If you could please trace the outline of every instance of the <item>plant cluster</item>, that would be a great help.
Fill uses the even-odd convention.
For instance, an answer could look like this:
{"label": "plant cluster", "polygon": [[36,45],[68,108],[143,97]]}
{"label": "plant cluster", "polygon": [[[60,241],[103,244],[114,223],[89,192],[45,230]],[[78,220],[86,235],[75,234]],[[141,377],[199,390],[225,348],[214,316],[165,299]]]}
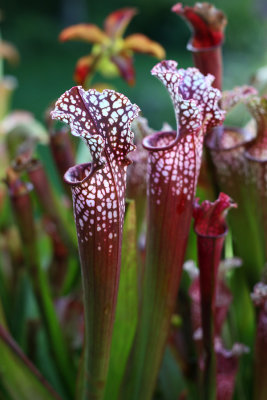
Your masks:
{"label": "plant cluster", "polygon": [[[5,173],[0,193],[0,400],[152,400],[233,400],[267,400],[267,286],[265,266],[267,254],[267,97],[248,85],[222,92],[222,48],[227,20],[223,12],[208,3],[197,3],[192,8],[178,3],[171,10],[187,21],[193,33],[187,47],[193,54],[194,67],[180,68],[175,60],[164,60],[157,63],[150,72],[165,86],[173,105],[176,121],[176,130],[164,123],[158,133],[152,129],[139,107],[122,94],[91,82],[97,71],[106,76],[119,75],[130,84],[134,83],[133,52],[147,53],[162,60],[166,56],[162,46],[140,33],[122,37],[136,10],[132,8],[117,10],[106,18],[103,31],[93,24],[80,24],[66,28],[60,34],[60,41],[81,40],[93,43],[90,54],[77,61],[74,78],[78,85],[68,90],[46,111],[45,128],[28,112],[10,112],[10,99],[15,81],[5,78],[0,68],[0,96],[1,168]],[[251,122],[244,128],[223,124],[230,111],[241,104],[251,112]],[[50,177],[38,157],[39,144],[48,146],[61,181],[62,191],[57,190],[58,181]],[[13,45],[0,41],[0,67],[5,57],[16,62],[18,55]],[[88,150],[86,163],[78,164],[79,146],[74,137],[82,139]],[[228,224],[225,217],[231,208]]]}

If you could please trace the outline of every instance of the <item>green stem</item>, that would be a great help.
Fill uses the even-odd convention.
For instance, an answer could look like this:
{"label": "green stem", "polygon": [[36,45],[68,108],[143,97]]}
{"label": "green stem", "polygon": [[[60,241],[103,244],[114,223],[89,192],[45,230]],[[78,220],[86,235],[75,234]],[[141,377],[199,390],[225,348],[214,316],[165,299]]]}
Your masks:
{"label": "green stem", "polygon": [[53,354],[61,377],[70,394],[74,394],[74,371],[68,355],[68,351],[61,330],[54,307],[46,276],[41,267],[37,247],[37,243],[32,210],[31,201],[29,193],[29,188],[15,177],[15,181],[9,183],[10,195],[14,212],[16,217],[23,245],[24,256],[26,261],[29,276],[31,280],[37,302],[47,334],[51,350]]}
{"label": "green stem", "polygon": [[59,396],[39,372],[27,358],[8,333],[6,321],[1,301],[0,299],[0,342],[1,362],[0,366],[1,378],[1,382],[3,385],[3,390],[12,395],[12,399],[16,400],[29,399],[30,393],[40,400],[60,400]]}

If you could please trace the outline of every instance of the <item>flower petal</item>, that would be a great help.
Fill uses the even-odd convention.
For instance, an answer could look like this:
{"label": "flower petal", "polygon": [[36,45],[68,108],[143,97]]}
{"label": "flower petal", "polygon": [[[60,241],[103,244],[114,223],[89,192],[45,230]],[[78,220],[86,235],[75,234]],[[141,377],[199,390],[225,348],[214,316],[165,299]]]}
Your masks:
{"label": "flower petal", "polygon": [[103,43],[107,38],[106,34],[99,28],[96,25],[92,24],[76,24],[78,25],[73,25],[68,27],[61,31],[60,35],[59,36],[59,40],[63,42],[71,40],[79,40],[92,43]]}
{"label": "flower petal", "polygon": [[112,38],[115,37],[121,37],[124,33],[124,32],[132,18],[137,14],[137,9],[135,8],[125,8],[114,11],[113,13],[109,14],[104,23],[104,29],[107,35],[108,36]]}
{"label": "flower petal", "polygon": [[84,84],[88,78],[92,69],[92,66],[96,60],[96,56],[92,55],[88,55],[79,59],[76,65],[74,75],[74,81],[79,85],[84,85]]}
{"label": "flower petal", "polygon": [[172,7],[172,11],[185,18],[189,24],[192,29],[193,33],[192,44],[195,48],[209,48],[221,44],[224,38],[224,29],[227,23],[227,19],[222,11],[215,8],[212,4],[206,3],[201,3],[197,2],[193,7],[187,6],[183,7],[181,3],[177,3],[176,5]]}
{"label": "flower petal", "polygon": [[163,47],[158,43],[154,41],[153,41],[146,36],[142,34],[136,33],[138,34],[133,34],[125,38],[123,47],[132,51],[140,53],[145,53],[156,57],[159,59],[163,59],[165,56],[165,51]]}
{"label": "flower petal", "polygon": [[133,60],[132,56],[129,52],[125,51],[121,51],[120,53],[115,55],[111,56],[111,60],[117,67],[122,78],[126,80],[127,83],[131,86],[133,86],[135,82],[135,72],[133,64]]}

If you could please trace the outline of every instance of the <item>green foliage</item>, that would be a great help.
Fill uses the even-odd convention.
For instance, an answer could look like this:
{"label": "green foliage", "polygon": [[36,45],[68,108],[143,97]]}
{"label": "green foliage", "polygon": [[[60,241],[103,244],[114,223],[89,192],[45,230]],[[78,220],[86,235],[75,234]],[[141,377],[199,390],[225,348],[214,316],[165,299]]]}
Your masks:
{"label": "green foliage", "polygon": [[[80,390],[82,386],[84,333],[83,306],[81,302],[82,284],[80,274],[76,232],[73,218],[70,191],[66,190],[48,145],[49,137],[45,127],[37,123],[43,140],[32,152],[43,162],[52,190],[50,216],[34,190],[31,196],[33,206],[32,219],[34,234],[29,243],[21,229],[22,225],[27,231],[28,225],[21,212],[23,223],[18,225],[8,198],[10,194],[2,183],[0,187],[0,400],[66,400],[81,399]],[[68,43],[63,46],[56,41],[63,24],[94,21],[99,24],[108,12],[127,5],[123,1],[82,2],[75,18],[76,3],[65,7],[59,0],[40,3],[15,0],[4,5],[5,19],[3,26],[4,37],[16,43],[21,55],[21,63],[16,73],[20,84],[14,94],[13,109],[27,109],[40,120],[44,120],[44,110],[66,89],[73,85],[72,77],[74,61],[89,51],[86,43]],[[265,245],[262,231],[258,230],[257,210],[249,186],[243,185],[240,194],[245,200],[229,219],[231,234],[227,240],[225,251],[227,258],[237,253],[244,259],[241,269],[227,273],[227,285],[233,296],[233,301],[223,328],[222,338],[229,348],[236,342],[242,342],[250,348],[250,353],[241,358],[234,396],[234,400],[251,400],[253,391],[253,362],[257,323],[257,316],[250,295],[254,282],[264,279]],[[133,201],[126,208],[121,256],[121,271],[107,382],[103,400],[118,400],[126,387],[131,391],[131,378],[124,380],[131,368],[142,295],[142,278],[145,253],[143,238],[146,218],[145,203]],[[251,0],[223,1],[215,0],[214,5],[223,8],[228,17],[224,50],[224,86],[228,88],[248,82],[251,76],[267,59],[263,33],[267,25],[261,5]],[[188,400],[196,400],[199,394],[198,383],[201,374],[197,364],[198,343],[193,341],[192,303],[188,295],[190,285],[188,276],[183,274],[181,286],[185,303],[190,309],[187,314],[180,311],[179,300],[175,313],[175,320],[179,322],[179,337],[176,342],[169,337],[152,400],[177,400],[188,394]],[[184,50],[191,32],[181,19],[170,11],[173,1],[155,0],[146,1],[136,0],[133,5],[139,8],[140,12],[127,33],[142,32],[163,45],[167,52],[167,59],[178,59],[182,67],[192,65],[191,55]],[[117,78],[113,79],[106,74],[104,84],[111,85],[137,103],[153,128],[161,129],[163,122],[168,122],[175,128],[175,117],[172,113],[168,96],[148,73],[155,61],[149,57],[136,55],[135,60],[137,84],[132,88]],[[5,170],[15,158],[18,143],[24,145],[29,132],[17,126],[14,138],[1,136],[0,145],[1,156],[0,178],[5,177]],[[239,105],[227,118],[227,124],[244,126],[250,118]],[[77,163],[84,163],[92,161],[85,144],[73,141],[73,146]],[[197,260],[196,236],[191,227],[185,259]],[[213,187],[200,184],[196,194],[202,200],[214,196],[219,182]],[[54,282],[52,271],[61,272],[62,281]],[[138,365],[145,362],[145,347],[142,354],[137,355]],[[24,184],[30,180],[24,171],[19,178]],[[6,74],[15,73],[12,66],[4,65]],[[247,240],[247,226],[253,234],[251,241]],[[142,218],[136,224],[136,208]],[[155,326],[153,339],[161,334]],[[186,348],[188,334],[192,348]],[[146,310],[149,314],[154,305],[150,303]],[[185,5],[193,5],[196,1],[188,0]],[[172,279],[162,273],[161,279]],[[72,324],[70,340],[68,323]],[[147,347],[152,341],[150,336],[146,341]],[[37,124],[32,130],[38,135]],[[161,283],[155,282],[155,290]],[[71,299],[70,305],[63,305]]]}

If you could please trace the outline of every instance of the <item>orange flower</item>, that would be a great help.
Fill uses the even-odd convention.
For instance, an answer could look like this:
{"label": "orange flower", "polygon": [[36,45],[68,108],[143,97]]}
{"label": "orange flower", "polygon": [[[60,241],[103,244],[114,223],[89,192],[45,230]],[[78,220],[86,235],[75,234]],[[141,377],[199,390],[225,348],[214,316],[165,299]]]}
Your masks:
{"label": "orange flower", "polygon": [[130,85],[135,84],[135,72],[133,64],[133,52],[149,54],[163,60],[165,56],[165,51],[160,44],[151,40],[146,36],[139,33],[130,35],[123,39],[123,35],[130,21],[137,12],[136,8],[125,8],[116,11],[108,15],[104,22],[104,29],[102,30],[93,24],[79,24],[68,27],[61,32],[59,38],[60,41],[77,40],[85,41],[94,44],[90,54],[79,59],[76,65],[74,76],[74,80],[79,84],[88,86],[89,83],[96,71],[107,77],[120,75]]}

